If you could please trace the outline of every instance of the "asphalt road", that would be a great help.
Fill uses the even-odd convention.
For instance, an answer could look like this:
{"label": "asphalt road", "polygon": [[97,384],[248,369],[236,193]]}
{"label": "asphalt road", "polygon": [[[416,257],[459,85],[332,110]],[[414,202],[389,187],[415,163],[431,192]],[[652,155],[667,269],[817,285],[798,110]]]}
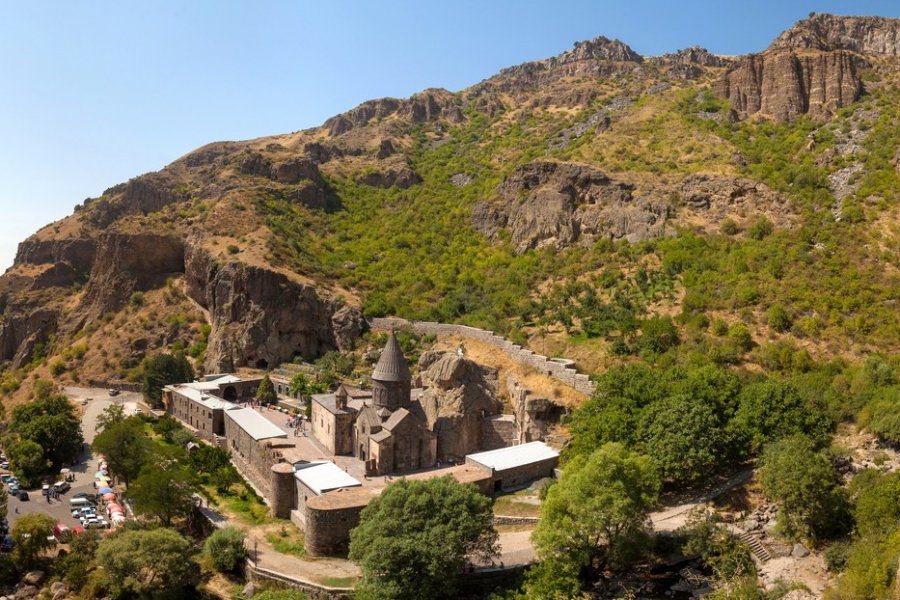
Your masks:
{"label": "asphalt road", "polygon": [[[107,390],[94,388],[81,388],[67,387],[64,392],[77,405],[83,406],[82,429],[86,444],[84,451],[79,455],[77,464],[68,467],[75,475],[75,481],[71,483],[72,488],[57,500],[49,500],[41,494],[40,487],[28,490],[30,499],[23,502],[16,497],[8,496],[8,518],[11,526],[20,515],[35,513],[44,513],[71,527],[80,526],[80,522],[71,516],[68,500],[75,494],[80,492],[97,493],[92,483],[100,462],[92,453],[89,445],[93,440],[96,434],[97,417],[111,404],[123,404],[126,415],[131,414],[141,400],[141,395],[137,393],[123,392],[118,396],[110,397]],[[7,493],[8,487],[4,485],[3,493]]]}

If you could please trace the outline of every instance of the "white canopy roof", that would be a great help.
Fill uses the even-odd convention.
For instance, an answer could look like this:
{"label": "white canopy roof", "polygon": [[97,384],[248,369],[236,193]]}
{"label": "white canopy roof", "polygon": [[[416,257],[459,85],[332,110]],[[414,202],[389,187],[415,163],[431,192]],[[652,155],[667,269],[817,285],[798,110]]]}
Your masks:
{"label": "white canopy roof", "polygon": [[531,464],[560,456],[559,452],[548,446],[543,442],[538,441],[469,455],[465,457],[484,466],[498,471]]}
{"label": "white canopy roof", "polygon": [[361,482],[352,477],[333,462],[327,461],[295,465],[296,472],[295,477],[307,487],[319,495],[335,489],[361,486]]}
{"label": "white canopy roof", "polygon": [[263,416],[258,413],[253,409],[244,407],[245,408],[235,408],[225,411],[225,415],[232,420],[251,437],[257,441],[270,438],[282,437],[287,438],[287,433]]}

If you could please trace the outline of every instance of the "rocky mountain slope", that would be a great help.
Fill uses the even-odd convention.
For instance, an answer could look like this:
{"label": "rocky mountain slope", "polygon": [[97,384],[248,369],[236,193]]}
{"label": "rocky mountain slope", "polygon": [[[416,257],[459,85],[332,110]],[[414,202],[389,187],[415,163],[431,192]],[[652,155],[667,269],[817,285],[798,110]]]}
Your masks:
{"label": "rocky mountain slope", "polygon": [[[642,57],[621,41],[598,37],[552,58],[511,67],[459,93],[431,88],[407,99],[371,100],[312,129],[254,140],[211,143],[154,172],[113,187],[22,242],[14,265],[0,279],[0,353],[5,394],[27,386],[30,373],[110,379],[128,377],[146,354],[185,348],[206,371],[269,366],[299,356],[312,359],[330,349],[350,347],[365,328],[364,314],[463,321],[500,330],[522,342],[582,335],[597,341],[595,356],[641,332],[640,321],[656,314],[679,315],[681,329],[716,319],[746,323],[758,343],[789,342],[826,355],[897,349],[897,184],[898,20],[816,14],[787,30],[760,54],[726,58],[695,47],[656,57]],[[786,307],[792,326],[770,327],[765,314],[775,304]],[[610,319],[636,326],[594,326]]]}

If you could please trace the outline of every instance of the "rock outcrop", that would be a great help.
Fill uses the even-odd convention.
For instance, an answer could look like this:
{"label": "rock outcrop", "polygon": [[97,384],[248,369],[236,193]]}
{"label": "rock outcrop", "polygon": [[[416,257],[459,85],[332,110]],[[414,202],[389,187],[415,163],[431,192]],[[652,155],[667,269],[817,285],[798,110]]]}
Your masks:
{"label": "rock outcrop", "polygon": [[858,59],[848,51],[814,51],[799,53],[789,49],[779,49],[746,57],[730,68],[714,86],[715,93],[731,102],[734,109],[742,116],[760,114],[771,117],[780,122],[792,120],[806,113],[813,119],[822,120],[831,116],[837,109],[848,105],[857,99],[863,90],[857,67]]}
{"label": "rock outcrop", "polygon": [[500,414],[502,406],[497,398],[498,386],[496,371],[453,353],[427,352],[420,358],[420,374],[422,384],[425,388],[420,398],[420,403],[424,410],[428,426],[438,435],[437,460],[460,459],[466,455],[481,448],[482,421],[487,417]]}
{"label": "rock outcrop", "polygon": [[384,171],[374,171],[366,173],[357,177],[355,181],[359,184],[386,189],[395,186],[401,189],[405,189],[422,182],[422,179],[413,169],[406,167],[398,169],[388,169]]}
{"label": "rock outcrop", "polygon": [[90,202],[90,210],[86,211],[88,222],[101,229],[105,228],[121,217],[132,215],[143,215],[160,210],[182,198],[174,192],[175,181],[164,173],[160,172],[140,176],[122,184],[117,185],[105,190],[101,198]]}
{"label": "rock outcrop", "polygon": [[778,227],[787,227],[792,224],[794,213],[790,200],[765,185],[749,179],[702,174],[693,174],[683,179],[677,189],[682,205],[680,210],[688,221],[692,214],[702,214],[702,221],[716,225],[728,218],[732,218],[739,222],[764,215]]}
{"label": "rock outcrop", "polygon": [[285,275],[271,270],[235,262],[219,265],[205,250],[194,244],[188,244],[185,258],[187,290],[190,296],[209,311],[212,328],[208,344],[206,368],[210,371],[229,371],[241,366],[265,368],[298,355],[308,358],[319,356],[328,350],[348,348],[367,327],[360,311],[339,301],[322,297],[315,287],[292,280]]}
{"label": "rock outcrop", "polygon": [[547,246],[566,247],[577,243],[590,244],[601,238],[639,240],[662,235],[670,212],[668,201],[651,196],[634,196],[632,186],[612,180],[600,171],[587,166],[569,163],[533,162],[516,169],[498,187],[496,201],[478,204],[473,213],[473,226],[493,240],[497,240],[500,228],[508,228],[516,252]]}
{"label": "rock outcrop", "polygon": [[516,435],[519,443],[544,440],[554,426],[559,423],[560,417],[566,413],[566,408],[549,399],[534,396],[518,379],[514,374],[508,374],[506,382],[507,394],[512,405],[515,418]]}
{"label": "rock outcrop", "polygon": [[727,66],[731,64],[731,60],[711,53],[704,48],[697,46],[681,49],[676,52],[649,58],[647,62],[669,68],[664,73],[669,77],[675,79],[694,79],[704,75],[704,67],[713,67],[718,68]]}
{"label": "rock outcrop", "polygon": [[575,43],[573,48],[557,56],[544,60],[525,63],[502,70],[495,76],[472,88],[477,92],[484,88],[492,88],[502,92],[517,92],[537,87],[543,87],[568,77],[604,78],[625,73],[633,72],[640,67],[643,57],[621,41],[600,36],[594,39]]}
{"label": "rock outcrop", "polygon": [[900,56],[900,19],[869,16],[843,16],[821,13],[800,21],[784,32],[770,45],[770,49],[790,48],[795,49],[810,49],[823,51],[848,50],[861,54],[879,56]]}
{"label": "rock outcrop", "polygon": [[385,98],[365,102],[350,110],[327,120],[322,126],[332,138],[367,125],[373,120],[390,118],[395,116],[411,123],[417,123],[444,119],[451,123],[460,123],[464,118],[459,99],[453,93],[440,89],[431,89],[414,95],[407,99]]}

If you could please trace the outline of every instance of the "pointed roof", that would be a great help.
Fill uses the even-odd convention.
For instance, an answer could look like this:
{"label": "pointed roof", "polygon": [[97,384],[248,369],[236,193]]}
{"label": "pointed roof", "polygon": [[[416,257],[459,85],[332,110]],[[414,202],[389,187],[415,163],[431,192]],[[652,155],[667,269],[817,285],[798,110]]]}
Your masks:
{"label": "pointed roof", "polygon": [[347,398],[347,392],[343,385],[344,384],[340,384],[338,388],[336,390],[334,394],[335,398]]}
{"label": "pointed roof", "polygon": [[396,382],[411,381],[411,374],[406,360],[402,352],[398,343],[394,332],[392,331],[386,345],[372,374],[372,379],[377,381]]}

